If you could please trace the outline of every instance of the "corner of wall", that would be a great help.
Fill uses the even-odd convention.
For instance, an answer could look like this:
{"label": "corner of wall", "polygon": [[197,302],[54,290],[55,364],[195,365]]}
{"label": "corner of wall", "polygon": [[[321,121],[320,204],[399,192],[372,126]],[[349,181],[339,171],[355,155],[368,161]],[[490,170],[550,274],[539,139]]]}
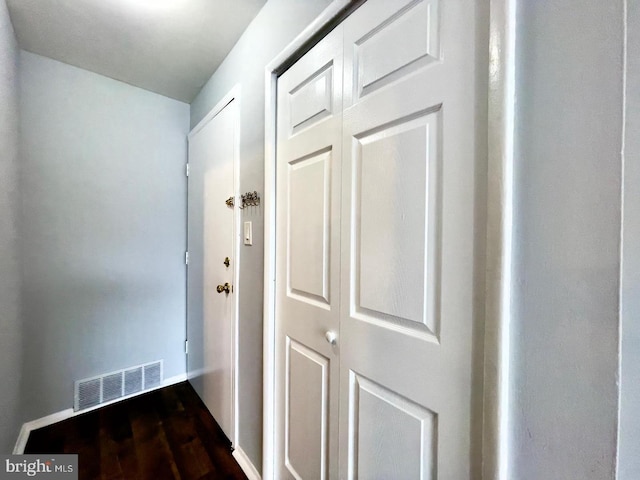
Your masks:
{"label": "corner of wall", "polygon": [[20,278],[18,216],[19,212],[19,97],[19,84],[18,71],[19,49],[5,0],[0,0],[0,69],[3,73],[0,77],[0,169],[0,270],[2,274],[0,278],[0,379],[2,386],[0,393],[0,452],[11,453],[22,420],[20,389],[22,357],[22,331],[20,303]]}

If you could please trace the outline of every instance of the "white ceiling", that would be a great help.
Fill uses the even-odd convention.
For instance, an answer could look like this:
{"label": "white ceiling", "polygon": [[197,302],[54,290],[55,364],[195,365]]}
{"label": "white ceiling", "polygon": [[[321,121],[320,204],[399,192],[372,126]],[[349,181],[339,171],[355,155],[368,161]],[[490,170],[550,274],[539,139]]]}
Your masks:
{"label": "white ceiling", "polygon": [[8,0],[9,11],[19,44],[22,49],[122,81],[185,102],[190,103],[236,42],[242,33],[267,0]]}

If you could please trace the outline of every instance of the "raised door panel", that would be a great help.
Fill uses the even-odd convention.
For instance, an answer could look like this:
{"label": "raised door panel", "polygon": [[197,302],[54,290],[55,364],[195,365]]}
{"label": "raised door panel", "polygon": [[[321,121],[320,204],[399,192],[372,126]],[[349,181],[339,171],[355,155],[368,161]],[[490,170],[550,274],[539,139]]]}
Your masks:
{"label": "raised door panel", "polygon": [[293,134],[318,122],[332,114],[334,109],[333,94],[334,70],[333,61],[330,61],[293,88],[288,93],[288,100],[290,111],[290,134]]}
{"label": "raised door panel", "polygon": [[439,0],[404,0],[400,2],[392,1],[387,5],[368,7],[366,14],[359,13],[360,17],[367,16],[366,21],[357,25],[352,21],[349,43],[345,45],[349,57],[353,62],[352,76],[346,78],[345,89],[350,91],[345,92],[355,103],[361,98],[402,78],[423,67],[438,61],[440,57],[440,31]]}
{"label": "raised door panel", "polygon": [[288,176],[289,190],[288,247],[289,293],[302,301],[309,301],[323,308],[330,303],[329,278],[331,215],[331,150],[320,152],[289,162]]}
{"label": "raised door panel", "polygon": [[286,380],[285,433],[285,464],[290,473],[298,480],[327,480],[328,452],[329,398],[329,359],[297,342],[287,337]]}
{"label": "raised door panel", "polygon": [[400,479],[433,480],[437,479],[437,414],[357,374],[350,372],[349,411],[350,411],[349,434],[351,441],[348,452],[348,479],[353,480]]}
{"label": "raised door panel", "polygon": [[353,261],[351,310],[353,317],[392,329],[411,330],[412,334],[437,341],[439,314],[439,294],[440,186],[441,158],[439,148],[439,111],[434,111],[415,118],[405,119],[354,137],[351,217],[353,234],[350,248]]}

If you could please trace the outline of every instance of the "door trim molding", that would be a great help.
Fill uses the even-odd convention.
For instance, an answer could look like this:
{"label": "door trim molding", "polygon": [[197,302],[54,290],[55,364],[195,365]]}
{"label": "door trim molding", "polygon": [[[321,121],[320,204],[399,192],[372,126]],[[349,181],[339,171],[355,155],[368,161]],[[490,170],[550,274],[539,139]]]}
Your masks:
{"label": "door trim molding", "polygon": [[249,480],[262,480],[260,474],[246,453],[241,449],[243,448],[237,447],[232,453],[232,455],[240,466],[243,471]]}
{"label": "door trim molding", "polygon": [[[487,0],[489,5],[489,26],[488,153],[486,283],[484,346],[482,453],[482,480],[508,480],[509,375],[510,349],[512,242],[513,216],[513,163],[514,159],[516,0]],[[343,18],[361,4],[363,0],[334,0],[318,17],[275,58],[265,67],[265,176],[264,201],[265,223],[264,275],[263,402],[263,479],[274,480],[275,444],[275,295],[276,145],[277,79],[280,74]]]}
{"label": "door trim molding", "polygon": [[194,135],[198,133],[214,118],[230,103],[235,100],[240,101],[241,85],[237,84],[226,94],[220,100],[207,114],[197,125],[192,128],[188,135],[188,139],[191,139]]}
{"label": "door trim molding", "polygon": [[[239,329],[239,300],[240,296],[239,283],[239,270],[241,249],[240,245],[241,231],[241,213],[237,205],[240,194],[240,162],[241,128],[241,84],[236,84],[188,134],[188,141],[199,132],[214,118],[220,113],[232,102],[236,102],[237,111],[234,128],[235,135],[234,142],[233,175],[233,195],[236,200],[233,218],[234,270],[232,282],[234,296],[232,312],[232,392],[232,425],[233,431],[231,441],[234,448],[239,448],[239,397],[238,393],[239,375],[238,337]],[[187,378],[192,378],[202,372],[189,372],[189,365],[187,359]]]}
{"label": "door trim molding", "polygon": [[512,298],[513,228],[513,176],[515,129],[516,76],[516,14],[517,0],[490,0],[489,80],[488,105],[487,238],[485,279],[486,283],[485,312],[484,381],[482,467],[482,478],[486,480],[509,480],[510,360],[510,338]]}

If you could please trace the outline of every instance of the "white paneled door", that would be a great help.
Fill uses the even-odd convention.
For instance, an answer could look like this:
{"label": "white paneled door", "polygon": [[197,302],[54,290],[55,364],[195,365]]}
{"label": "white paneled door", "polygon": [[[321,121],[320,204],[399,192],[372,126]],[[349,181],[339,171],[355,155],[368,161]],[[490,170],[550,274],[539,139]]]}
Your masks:
{"label": "white paneled door", "polygon": [[472,454],[480,447],[472,426],[474,326],[476,311],[474,282],[477,223],[475,197],[486,154],[478,149],[476,57],[486,51],[476,46],[476,2],[472,0],[369,0],[278,79],[276,298],[276,371],[277,459],[276,478],[317,479],[472,479],[480,474],[472,471]]}
{"label": "white paneled door", "polygon": [[337,28],[280,78],[278,88],[277,226],[277,278],[276,287],[278,320],[276,324],[277,400],[278,417],[282,419],[276,433],[280,447],[276,478],[284,480],[289,478],[322,480],[338,477],[338,459],[339,347],[330,342],[339,330],[340,300],[340,214],[342,118],[342,29]]}
{"label": "white paneled door", "polygon": [[237,103],[234,99],[189,138],[189,266],[188,273],[189,378],[207,407],[230,440],[234,441],[234,352],[235,334],[234,330],[235,304],[233,288],[235,264],[234,211],[225,201],[234,195],[234,161],[236,153]]}

